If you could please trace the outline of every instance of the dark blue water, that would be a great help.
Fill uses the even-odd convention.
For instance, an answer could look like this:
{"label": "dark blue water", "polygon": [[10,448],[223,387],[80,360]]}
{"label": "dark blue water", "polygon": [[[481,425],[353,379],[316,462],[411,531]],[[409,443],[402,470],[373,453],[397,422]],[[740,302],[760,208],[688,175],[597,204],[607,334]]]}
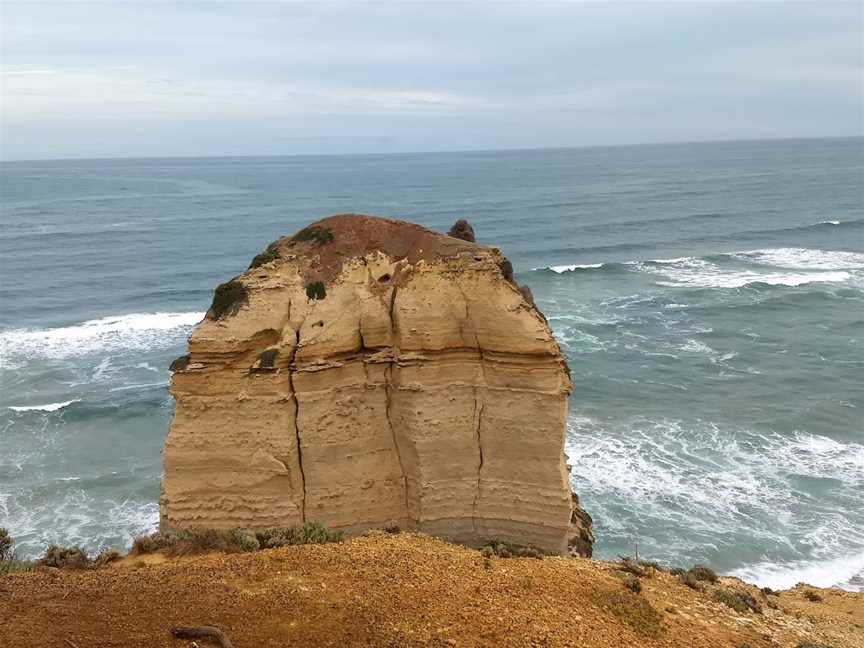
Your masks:
{"label": "dark blue water", "polygon": [[123,546],[157,523],[161,447],[173,406],[166,390],[169,360],[182,353],[188,332],[207,307],[216,284],[241,271],[269,242],[327,214],[355,211],[405,219],[445,232],[456,218],[468,218],[482,242],[500,247],[514,263],[520,282],[529,284],[568,355],[574,379],[568,441],[574,488],[595,518],[600,558],[634,552],[672,563],[704,562],[778,588],[803,580],[819,585],[864,586],[864,348],[864,139],[834,139],[501,152],[378,156],[227,158],[26,162],[2,164],[0,327],[0,526],[7,526],[26,552],[35,553],[49,542]]}

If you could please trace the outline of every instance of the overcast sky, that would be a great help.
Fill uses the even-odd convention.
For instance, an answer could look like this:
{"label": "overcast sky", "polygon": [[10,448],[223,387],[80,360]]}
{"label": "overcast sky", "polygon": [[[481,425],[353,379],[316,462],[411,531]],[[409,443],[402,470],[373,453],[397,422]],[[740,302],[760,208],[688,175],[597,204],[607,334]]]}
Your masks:
{"label": "overcast sky", "polygon": [[83,157],[385,152],[540,147],[726,139],[862,135],[864,128],[864,17],[861,3],[720,2],[636,3],[335,3],[121,2],[85,3],[2,0],[2,158],[11,159]]}

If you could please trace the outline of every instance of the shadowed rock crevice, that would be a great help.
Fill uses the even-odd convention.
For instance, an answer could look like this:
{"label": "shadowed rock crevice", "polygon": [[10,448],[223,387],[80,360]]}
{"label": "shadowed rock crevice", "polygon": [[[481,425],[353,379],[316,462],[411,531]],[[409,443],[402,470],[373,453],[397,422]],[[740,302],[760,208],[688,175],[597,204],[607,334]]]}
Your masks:
{"label": "shadowed rock crevice", "polygon": [[301,484],[300,501],[300,523],[306,523],[306,478],[303,465],[303,455],[300,425],[300,406],[294,382],[294,369],[293,364],[300,341],[298,328],[294,342],[290,358],[288,360],[288,368],[287,373],[288,381],[288,385],[291,395],[291,400],[293,407],[294,435],[296,443],[297,462]]}

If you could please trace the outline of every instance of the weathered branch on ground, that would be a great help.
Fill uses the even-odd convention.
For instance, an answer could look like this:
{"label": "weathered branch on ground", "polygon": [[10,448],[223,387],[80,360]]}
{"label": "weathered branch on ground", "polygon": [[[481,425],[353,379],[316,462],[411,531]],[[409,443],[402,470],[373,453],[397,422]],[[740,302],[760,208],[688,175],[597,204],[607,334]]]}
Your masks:
{"label": "weathered branch on ground", "polygon": [[208,639],[216,642],[223,648],[233,648],[232,644],[228,638],[220,629],[213,626],[195,626],[193,627],[176,627],[171,630],[172,635],[178,639],[194,640],[197,639]]}

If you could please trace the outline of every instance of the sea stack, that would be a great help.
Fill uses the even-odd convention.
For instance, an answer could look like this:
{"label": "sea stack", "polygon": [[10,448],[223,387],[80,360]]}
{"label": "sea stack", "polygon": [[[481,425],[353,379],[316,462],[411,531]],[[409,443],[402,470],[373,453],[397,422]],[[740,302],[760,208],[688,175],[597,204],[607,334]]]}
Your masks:
{"label": "sea stack", "polygon": [[163,454],[165,472],[161,500],[161,529],[197,527],[263,529],[315,521],[348,534],[393,524],[477,547],[492,539],[536,547],[549,553],[591,555],[590,519],[571,495],[564,446],[570,377],[566,362],[544,317],[514,284],[509,264],[498,250],[403,222],[361,215],[337,215],[317,222],[270,245],[243,274],[218,287],[210,310],[189,338],[189,355],[174,362],[171,390],[177,405]]}

